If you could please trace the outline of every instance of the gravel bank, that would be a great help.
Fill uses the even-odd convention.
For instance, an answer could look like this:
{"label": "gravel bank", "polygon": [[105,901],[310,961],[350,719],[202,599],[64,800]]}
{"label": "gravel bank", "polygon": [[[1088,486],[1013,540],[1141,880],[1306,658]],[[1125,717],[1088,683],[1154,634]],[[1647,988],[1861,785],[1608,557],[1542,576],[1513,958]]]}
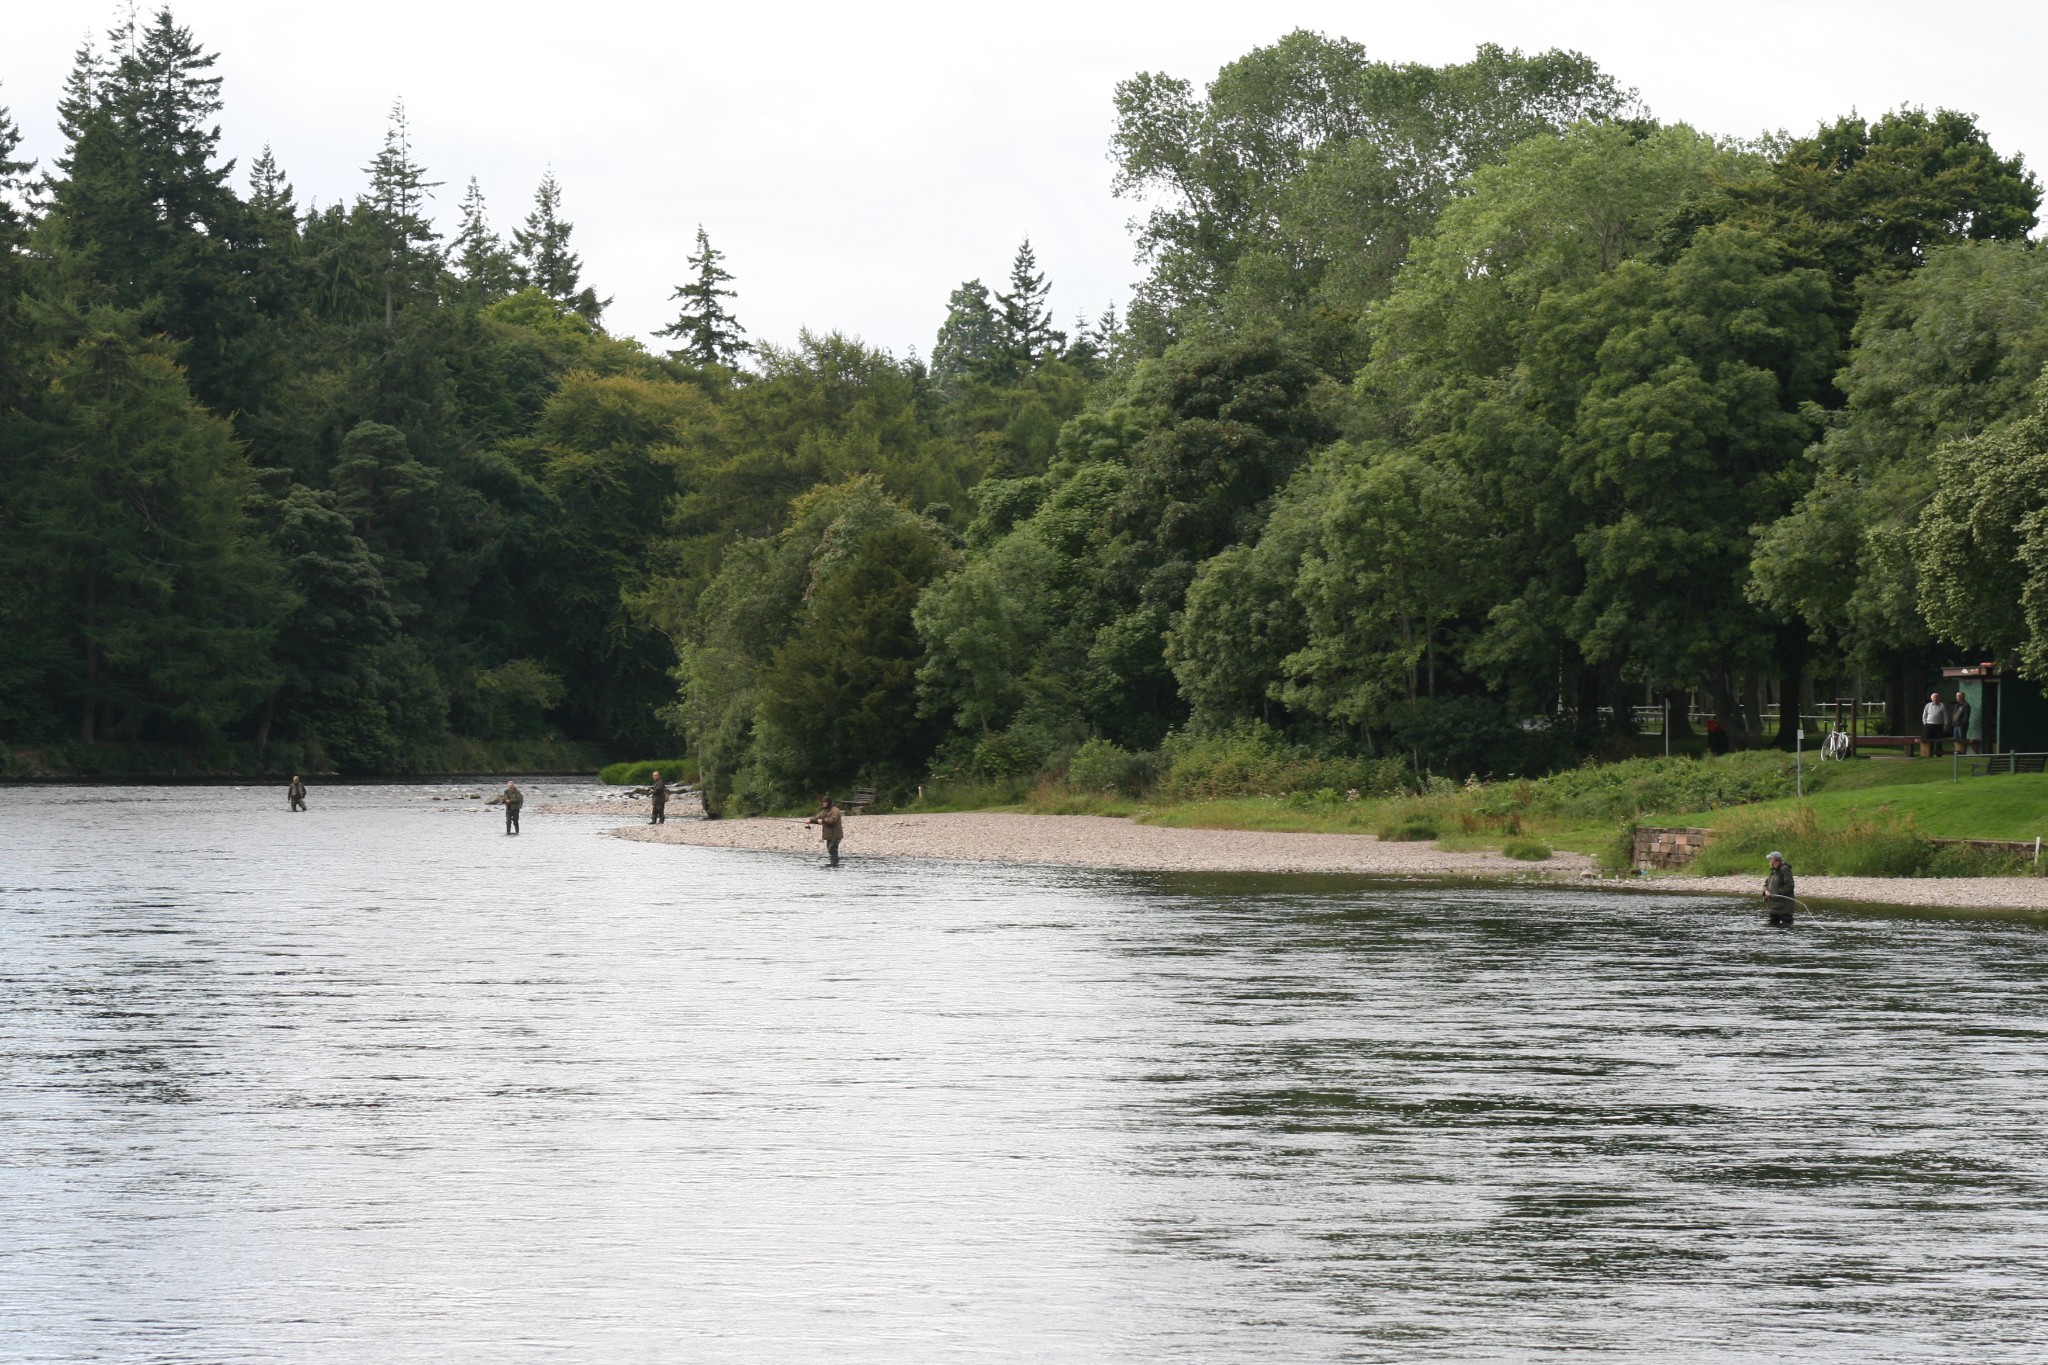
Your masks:
{"label": "gravel bank", "polygon": [[[1540,865],[1510,860],[1496,853],[1446,851],[1427,843],[1385,843],[1366,835],[1189,829],[1145,825],[1119,818],[983,812],[848,817],[843,857],[892,856],[1150,871],[1307,872],[1402,876],[1515,877],[1540,876],[1619,890],[1665,893],[1759,895],[1762,872],[1753,877],[1585,878],[1596,864],[1584,855],[1562,852]],[[1939,908],[2048,910],[2048,878],[1893,879],[1813,876],[1798,879],[1802,899]],[[796,819],[683,820],[661,826],[636,825],[614,831],[619,837],[650,842],[820,855],[816,831]],[[597,808],[616,813],[617,803]]]}
{"label": "gravel bank", "polygon": [[[1798,876],[1795,882],[1800,900],[1833,901],[1966,910],[1993,909],[2048,911],[2048,878],[1897,878]],[[1760,895],[1762,872],[1755,876],[1690,877],[1678,876],[1631,880],[1617,879],[1601,884],[1642,891]]]}
{"label": "gravel bank", "polygon": [[[1149,871],[1331,872],[1396,875],[1524,875],[1536,870],[1575,877],[1594,863],[1584,855],[1560,853],[1543,865],[1520,862],[1489,852],[1448,852],[1427,843],[1384,843],[1370,836],[1166,828],[1117,818],[1003,813],[947,813],[848,817],[843,856],[900,856]],[[637,826],[616,831],[621,837],[653,842],[819,854],[818,832],[795,819],[740,819]]]}

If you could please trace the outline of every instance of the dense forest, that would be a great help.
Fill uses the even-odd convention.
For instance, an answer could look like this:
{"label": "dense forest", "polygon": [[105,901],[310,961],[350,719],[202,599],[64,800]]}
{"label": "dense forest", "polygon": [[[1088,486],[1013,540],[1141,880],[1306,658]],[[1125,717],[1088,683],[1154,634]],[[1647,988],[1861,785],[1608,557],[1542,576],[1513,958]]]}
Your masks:
{"label": "dense forest", "polygon": [[1353,43],[1297,31],[1228,65],[1205,87],[1147,72],[1115,89],[1117,191],[1138,204],[1140,279],[1125,314],[1061,324],[1033,250],[954,291],[928,357],[896,356],[839,333],[757,341],[737,321],[738,289],[704,230],[680,247],[669,350],[610,335],[552,175],[502,236],[473,180],[446,235],[429,212],[444,184],[417,160],[396,107],[354,202],[306,209],[269,153],[242,169],[220,156],[215,60],[165,11],[80,51],[61,103],[62,153],[34,165],[0,108],[0,733],[6,746],[237,745],[263,763],[388,772],[443,740],[566,736],[621,756],[690,751],[715,809],[770,809],[830,784],[1009,779],[1055,769],[1077,750],[1143,757],[1220,734],[1337,757],[1395,752],[1438,772],[1525,771],[1571,762],[1627,731],[1631,702],[1695,698],[1745,743],[1765,744],[1764,704],[1856,676],[1906,714],[1934,664],[1982,657],[2048,677],[2048,257],[2033,242],[2039,182],[1959,111],[1848,115],[1802,136],[1738,140],[1663,122],[1584,56],[1483,48],[1462,65],[1386,64]]}

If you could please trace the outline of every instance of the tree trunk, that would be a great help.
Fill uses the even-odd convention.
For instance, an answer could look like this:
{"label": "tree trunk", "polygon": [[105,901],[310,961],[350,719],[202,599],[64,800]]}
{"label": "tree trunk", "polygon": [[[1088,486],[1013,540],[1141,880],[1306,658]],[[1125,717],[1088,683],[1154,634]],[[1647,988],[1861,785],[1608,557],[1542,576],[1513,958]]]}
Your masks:
{"label": "tree trunk", "polygon": [[275,712],[277,698],[276,692],[272,692],[266,700],[259,718],[256,735],[256,745],[259,764],[266,750]]}
{"label": "tree trunk", "polygon": [[85,670],[84,695],[81,712],[80,735],[81,743],[92,744],[95,738],[94,726],[97,698],[98,655],[94,633],[96,626],[97,584],[96,566],[89,566],[86,570],[84,628]]}
{"label": "tree trunk", "polygon": [[1669,734],[1675,739],[1692,739],[1695,735],[1689,717],[1689,692],[1667,690],[1662,694],[1663,700],[1668,709]]}

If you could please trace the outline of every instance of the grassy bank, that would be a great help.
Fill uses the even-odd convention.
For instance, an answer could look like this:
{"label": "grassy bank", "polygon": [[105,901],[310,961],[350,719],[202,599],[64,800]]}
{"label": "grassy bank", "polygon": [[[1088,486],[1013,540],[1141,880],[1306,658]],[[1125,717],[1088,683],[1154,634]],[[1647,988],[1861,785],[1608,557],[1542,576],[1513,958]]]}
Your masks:
{"label": "grassy bank", "polygon": [[1784,848],[1802,873],[1843,875],[1975,875],[2032,871],[2007,855],[1935,847],[1934,838],[2026,840],[2048,832],[2048,775],[2022,774],[1953,781],[1948,761],[1877,759],[1805,765],[1805,796],[1800,796],[1792,758],[1773,751],[1754,751],[1717,758],[1650,758],[1584,767],[1537,780],[1460,785],[1437,779],[1424,791],[1381,796],[1333,789],[1188,798],[1155,788],[1136,795],[1110,789],[1077,790],[1070,782],[1002,783],[929,787],[917,810],[1008,809],[1061,814],[1099,814],[1176,827],[1371,834],[1390,839],[1431,840],[1448,849],[1494,848],[1537,862],[1555,848],[1596,854],[1617,871],[1629,866],[1625,832],[1636,824],[1710,827],[1721,833],[1690,872],[1755,871],[1770,848]]}
{"label": "grassy bank", "polygon": [[[70,743],[40,747],[0,748],[0,778],[20,780],[122,780],[155,781],[279,777],[294,772],[332,775],[334,771],[320,751],[281,743],[259,752],[253,744],[227,743],[200,746]],[[459,774],[595,773],[605,758],[599,745],[563,740],[476,740],[455,738],[423,746],[374,771],[340,774],[346,776],[429,776]]]}

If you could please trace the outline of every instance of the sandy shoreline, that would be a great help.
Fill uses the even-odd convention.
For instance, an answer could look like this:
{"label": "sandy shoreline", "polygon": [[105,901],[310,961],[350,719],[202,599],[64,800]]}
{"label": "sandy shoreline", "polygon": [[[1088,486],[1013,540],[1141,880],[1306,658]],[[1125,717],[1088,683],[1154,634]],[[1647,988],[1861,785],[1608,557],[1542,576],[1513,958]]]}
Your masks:
{"label": "sandy shoreline", "polygon": [[[1119,818],[984,812],[849,817],[843,851],[846,856],[903,857],[1162,872],[1302,872],[1389,876],[1548,880],[1622,890],[1755,896],[1762,880],[1758,877],[1620,879],[1587,877],[1596,864],[1586,855],[1560,852],[1547,862],[1534,864],[1508,859],[1498,853],[1442,850],[1429,843],[1385,843],[1366,835],[1191,829],[1146,825]],[[2048,878],[1909,879],[1801,877],[1801,898],[1936,908],[2048,910]],[[683,820],[659,826],[640,824],[613,831],[631,840],[818,856],[817,832],[795,819]]]}

